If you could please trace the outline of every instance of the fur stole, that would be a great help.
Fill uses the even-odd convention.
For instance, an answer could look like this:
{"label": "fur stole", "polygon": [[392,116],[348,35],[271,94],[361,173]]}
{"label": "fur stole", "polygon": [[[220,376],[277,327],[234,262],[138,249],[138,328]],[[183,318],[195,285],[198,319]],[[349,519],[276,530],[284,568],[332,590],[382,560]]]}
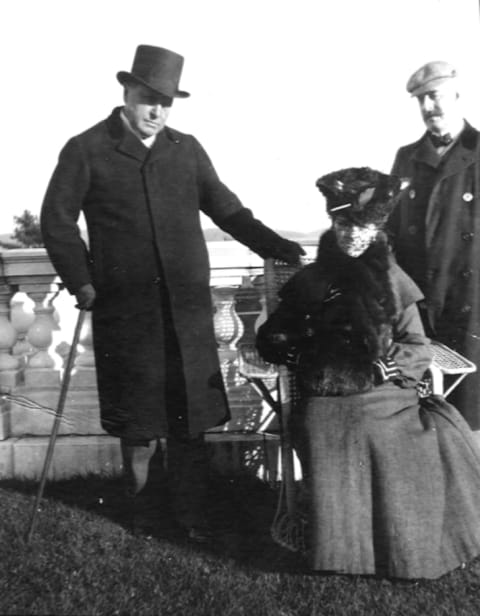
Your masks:
{"label": "fur stole", "polygon": [[373,362],[386,355],[392,340],[392,328],[396,313],[396,304],[389,277],[390,253],[384,234],[359,257],[354,258],[347,255],[338,248],[333,231],[327,231],[320,239],[316,262],[311,267],[311,276],[321,278],[327,283],[323,285],[324,293],[319,304],[317,297],[305,317],[305,335],[298,359],[298,372],[300,384],[306,394],[328,396],[353,394],[370,390],[375,382]]}

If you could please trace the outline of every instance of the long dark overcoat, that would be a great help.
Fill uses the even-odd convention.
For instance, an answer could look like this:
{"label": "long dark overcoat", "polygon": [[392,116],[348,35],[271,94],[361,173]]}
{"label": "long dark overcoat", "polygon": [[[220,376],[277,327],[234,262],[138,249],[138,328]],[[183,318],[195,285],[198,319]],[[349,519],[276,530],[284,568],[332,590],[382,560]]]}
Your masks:
{"label": "long dark overcoat", "polygon": [[[427,303],[429,334],[452,347],[480,366],[480,143],[478,131],[467,124],[457,143],[443,159],[439,158],[426,134],[417,142],[399,149],[391,172],[411,179],[411,184],[388,222],[392,234],[398,262],[422,289]],[[467,377],[454,393],[451,399],[474,429],[480,428],[480,371]]]}
{"label": "long dark overcoat", "polygon": [[[133,134],[125,129],[117,107],[109,118],[70,140],[63,149],[48,188],[41,213],[42,232],[47,250],[61,278],[72,294],[91,281],[98,293],[93,312],[93,333],[102,422],[107,431],[117,436],[139,439],[150,439],[167,433],[166,403],[179,403],[178,414],[187,413],[189,433],[194,435],[228,418],[228,408],[220,371],[213,328],[208,255],[200,224],[200,210],[210,216],[214,222],[260,253],[281,238],[254,218],[238,199],[219,179],[207,155],[195,138],[166,127],[158,136],[150,151]],[[81,241],[77,221],[82,210],[88,227],[89,249]],[[238,227],[230,222],[243,213]]]}

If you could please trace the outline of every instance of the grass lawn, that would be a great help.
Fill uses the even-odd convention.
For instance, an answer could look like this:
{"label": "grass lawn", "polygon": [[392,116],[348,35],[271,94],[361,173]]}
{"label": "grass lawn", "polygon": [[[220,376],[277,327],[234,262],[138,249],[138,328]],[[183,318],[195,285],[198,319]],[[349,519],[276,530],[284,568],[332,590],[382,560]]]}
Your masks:
{"label": "grass lawn", "polygon": [[23,539],[31,516],[36,484],[16,481],[0,481],[1,514],[0,537],[0,615],[56,615],[261,616],[338,616],[375,615],[456,616],[480,614],[480,559],[435,581],[389,581],[356,576],[319,575],[306,572],[299,557],[276,546],[270,538],[269,527],[277,495],[266,485],[250,478],[216,479],[212,481],[211,517],[216,520],[217,538],[212,546],[202,547],[188,544],[167,521],[151,536],[135,536],[130,532],[122,506],[120,481],[92,477],[48,484],[32,540],[28,546]]}

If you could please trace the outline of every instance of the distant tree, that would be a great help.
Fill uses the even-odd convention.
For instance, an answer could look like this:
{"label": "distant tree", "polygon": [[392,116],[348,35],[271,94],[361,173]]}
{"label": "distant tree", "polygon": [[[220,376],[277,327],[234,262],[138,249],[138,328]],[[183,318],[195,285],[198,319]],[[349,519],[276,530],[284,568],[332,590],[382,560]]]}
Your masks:
{"label": "distant tree", "polygon": [[43,241],[40,228],[39,218],[28,210],[25,210],[21,216],[14,216],[15,225],[13,234],[11,237],[19,242],[24,247],[43,247]]}

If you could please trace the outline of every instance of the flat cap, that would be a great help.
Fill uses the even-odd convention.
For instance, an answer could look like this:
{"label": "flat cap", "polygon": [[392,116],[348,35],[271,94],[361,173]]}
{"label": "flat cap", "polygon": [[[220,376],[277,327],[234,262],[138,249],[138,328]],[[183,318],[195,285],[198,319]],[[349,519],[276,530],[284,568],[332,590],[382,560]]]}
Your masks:
{"label": "flat cap", "polygon": [[457,76],[457,71],[452,65],[445,61],[433,61],[424,65],[412,74],[408,81],[406,88],[409,93],[413,96],[417,96],[433,89],[442,84],[450,81]]}

